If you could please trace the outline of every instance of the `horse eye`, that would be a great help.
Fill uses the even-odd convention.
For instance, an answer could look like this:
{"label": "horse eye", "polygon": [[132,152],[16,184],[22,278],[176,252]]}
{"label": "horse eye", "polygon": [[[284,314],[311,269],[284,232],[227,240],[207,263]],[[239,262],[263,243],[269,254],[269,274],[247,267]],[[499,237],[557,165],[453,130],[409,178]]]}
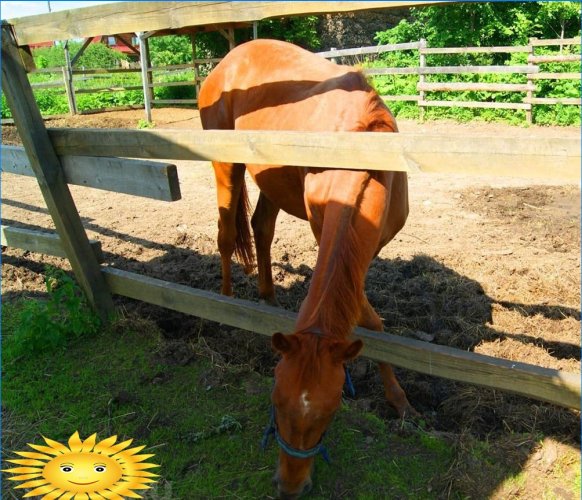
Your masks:
{"label": "horse eye", "polygon": [[94,469],[95,472],[100,473],[105,472],[106,468],[105,466],[99,465],[100,466],[95,466]]}
{"label": "horse eye", "polygon": [[71,466],[65,465],[67,466],[62,466],[60,467],[62,472],[67,473],[69,473],[73,471],[73,467]]}

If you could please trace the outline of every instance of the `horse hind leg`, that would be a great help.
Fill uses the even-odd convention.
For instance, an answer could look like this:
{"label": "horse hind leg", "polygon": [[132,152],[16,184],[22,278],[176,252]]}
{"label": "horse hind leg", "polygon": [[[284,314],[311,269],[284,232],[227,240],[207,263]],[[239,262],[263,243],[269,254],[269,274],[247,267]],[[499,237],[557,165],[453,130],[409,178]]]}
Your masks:
{"label": "horse hind leg", "polygon": [[251,221],[256,247],[258,274],[259,295],[260,299],[271,305],[278,305],[275,294],[272,275],[271,262],[271,246],[274,236],[276,221],[279,209],[261,192]]}
{"label": "horse hind leg", "polygon": [[[385,396],[388,402],[398,413],[401,418],[417,416],[418,412],[410,404],[404,391],[401,387],[390,364],[379,362],[378,365],[379,373],[383,383],[385,392]],[[358,325],[365,328],[376,331],[383,331],[382,321],[365,296],[363,298],[360,318]]]}
{"label": "horse hind leg", "polygon": [[221,258],[222,272],[222,279],[221,294],[232,296],[232,288],[231,261],[234,253],[241,254],[245,267],[246,272],[252,265],[252,247],[249,240],[250,234],[248,227],[246,208],[247,202],[244,176],[246,167],[242,164],[212,162],[217,186],[217,202],[219,213],[217,242]]}

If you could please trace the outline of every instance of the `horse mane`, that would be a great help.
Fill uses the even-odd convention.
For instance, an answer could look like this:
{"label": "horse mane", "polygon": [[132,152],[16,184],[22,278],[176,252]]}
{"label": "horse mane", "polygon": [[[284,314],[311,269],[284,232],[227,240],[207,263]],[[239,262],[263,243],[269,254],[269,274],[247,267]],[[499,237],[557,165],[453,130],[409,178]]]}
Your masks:
{"label": "horse mane", "polygon": [[[325,283],[318,285],[319,289],[314,292],[318,302],[312,307],[310,316],[301,322],[301,331],[315,330],[319,329],[321,335],[340,339],[349,337],[359,318],[364,290],[365,278],[371,259],[354,227],[354,219],[358,213],[365,189],[372,178],[376,177],[376,172],[361,172],[363,179],[353,206],[328,203],[324,216],[324,228],[321,238],[320,247],[314,277],[320,264],[330,263],[330,267],[325,270]],[[358,73],[361,79],[361,84],[368,93],[361,117],[352,131],[397,132],[397,126],[392,114],[373,88],[368,84],[362,74]],[[330,255],[321,256],[325,244],[330,250]]]}
{"label": "horse mane", "polygon": [[369,91],[366,104],[362,116],[352,131],[371,132],[397,132],[398,130],[394,117],[384,102],[374,89],[366,82]]}
{"label": "horse mane", "polygon": [[[307,297],[314,292],[318,302],[312,306],[310,316],[303,321],[301,331],[314,331],[321,336],[341,340],[349,337],[359,318],[362,298],[364,291],[365,276],[370,262],[366,255],[353,225],[354,217],[358,211],[364,191],[371,177],[369,173],[363,172],[364,178],[354,206],[329,203],[325,210],[324,220],[328,219],[321,236],[318,258],[314,272],[314,277],[323,272],[322,283],[312,283]],[[319,268],[326,263],[331,264],[326,269]],[[327,248],[329,253],[321,255]],[[317,287],[316,291],[311,289]]]}

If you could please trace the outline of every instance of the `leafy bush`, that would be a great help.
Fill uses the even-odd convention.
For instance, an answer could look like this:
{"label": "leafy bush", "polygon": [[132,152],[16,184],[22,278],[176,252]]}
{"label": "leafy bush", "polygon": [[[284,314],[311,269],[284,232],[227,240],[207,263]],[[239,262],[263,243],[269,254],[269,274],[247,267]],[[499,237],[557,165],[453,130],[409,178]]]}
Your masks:
{"label": "leafy bush", "polygon": [[84,295],[74,280],[63,271],[55,268],[47,267],[45,280],[48,297],[46,301],[36,300],[29,300],[25,301],[19,315],[19,320],[13,336],[7,339],[6,349],[9,357],[50,350],[63,346],[69,340],[78,338],[83,335],[96,333],[100,326],[100,320],[89,307]]}

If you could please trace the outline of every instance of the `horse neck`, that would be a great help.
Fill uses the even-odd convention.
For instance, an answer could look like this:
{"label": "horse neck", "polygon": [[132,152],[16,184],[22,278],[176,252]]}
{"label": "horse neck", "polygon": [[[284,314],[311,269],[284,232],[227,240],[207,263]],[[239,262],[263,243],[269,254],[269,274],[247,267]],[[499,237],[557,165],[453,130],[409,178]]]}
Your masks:
{"label": "horse neck", "polygon": [[301,307],[296,327],[298,331],[315,331],[327,336],[342,339],[349,337],[360,316],[364,290],[365,276],[369,265],[376,251],[379,237],[379,227],[366,220],[360,209],[363,193],[370,179],[370,175],[364,171],[357,174],[351,172],[352,176],[356,176],[361,180],[351,194],[353,199],[349,201],[350,194],[342,196],[342,201],[328,201],[325,206],[319,242],[318,257],[307,296]]}

